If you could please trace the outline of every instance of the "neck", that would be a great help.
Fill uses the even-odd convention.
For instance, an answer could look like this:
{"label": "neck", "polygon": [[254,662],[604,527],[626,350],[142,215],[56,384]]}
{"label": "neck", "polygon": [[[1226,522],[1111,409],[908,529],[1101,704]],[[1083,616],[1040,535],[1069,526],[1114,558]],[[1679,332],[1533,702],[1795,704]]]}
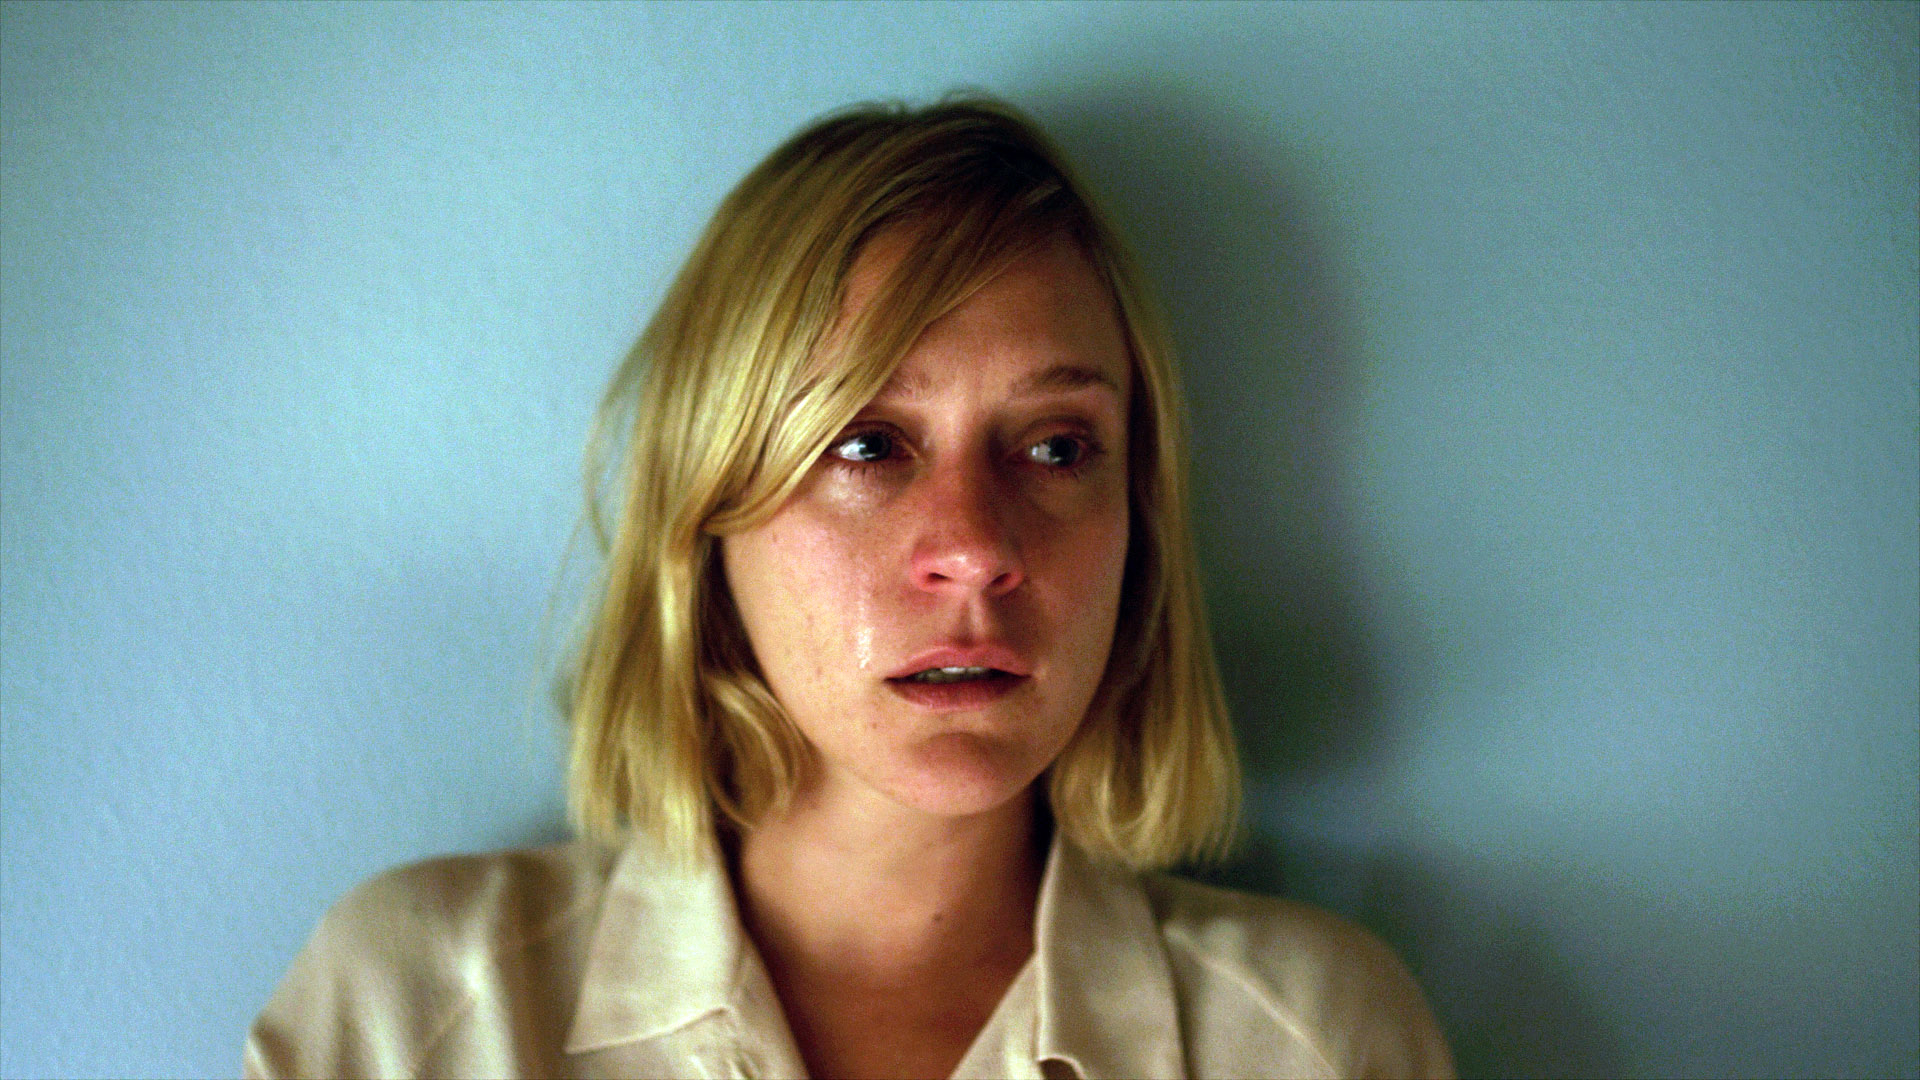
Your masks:
{"label": "neck", "polygon": [[1033,919],[1042,861],[1031,789],[1002,806],[978,815],[952,818],[913,812],[876,796],[833,799],[816,792],[797,799],[792,807],[744,835],[739,846],[735,877],[744,924],[773,969],[880,985],[970,967],[1012,971],[1031,953]]}

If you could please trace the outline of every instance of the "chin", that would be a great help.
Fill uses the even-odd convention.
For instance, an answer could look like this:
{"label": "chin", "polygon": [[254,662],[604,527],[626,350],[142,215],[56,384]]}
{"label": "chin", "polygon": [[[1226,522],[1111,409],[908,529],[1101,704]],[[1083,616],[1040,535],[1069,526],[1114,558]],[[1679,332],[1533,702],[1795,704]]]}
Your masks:
{"label": "chin", "polygon": [[888,786],[890,796],[903,805],[928,814],[947,817],[966,817],[994,812],[1025,793],[1047,763],[1026,747],[1010,747],[973,734],[945,733],[923,741],[909,751],[911,760],[903,762]]}

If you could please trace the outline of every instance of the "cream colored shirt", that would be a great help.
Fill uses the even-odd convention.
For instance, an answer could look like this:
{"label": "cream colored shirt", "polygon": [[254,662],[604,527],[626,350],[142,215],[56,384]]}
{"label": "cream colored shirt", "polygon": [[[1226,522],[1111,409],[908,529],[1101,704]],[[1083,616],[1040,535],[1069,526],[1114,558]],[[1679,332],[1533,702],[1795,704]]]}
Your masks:
{"label": "cream colored shirt", "polygon": [[[353,891],[329,912],[254,1025],[244,1053],[247,1077],[799,1077],[805,1072],[766,970],[742,928],[727,874],[716,856],[697,869],[676,868],[639,841],[619,851],[577,841],[543,849],[434,860],[389,872]],[[955,1077],[1265,1077],[1451,1076],[1450,1055],[1417,986],[1392,953],[1364,930],[1310,907],[1155,875],[1144,878],[1098,866],[1066,842],[1055,842],[1048,859],[1035,916],[1035,951],[957,1067]]]}

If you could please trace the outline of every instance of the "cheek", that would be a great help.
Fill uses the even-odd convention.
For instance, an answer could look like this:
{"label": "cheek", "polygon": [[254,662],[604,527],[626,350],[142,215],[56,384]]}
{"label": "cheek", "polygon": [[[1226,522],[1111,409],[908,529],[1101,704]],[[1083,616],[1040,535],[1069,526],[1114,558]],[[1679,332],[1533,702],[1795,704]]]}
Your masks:
{"label": "cheek", "polygon": [[1099,510],[1082,518],[1074,530],[1063,554],[1067,565],[1076,569],[1077,588],[1081,596],[1089,602],[1117,603],[1130,539],[1130,517],[1126,495],[1105,499]]}
{"label": "cheek", "polygon": [[1103,665],[1118,613],[1129,542],[1129,521],[1123,508],[1082,519],[1072,528],[1053,532],[1053,542],[1047,545],[1045,577],[1053,583],[1052,593],[1062,634],[1088,653],[1087,661]]}
{"label": "cheek", "polygon": [[1108,536],[1101,564],[1099,594],[1090,601],[1103,605],[1107,625],[1103,637],[1110,644],[1121,600],[1130,539],[1128,524],[1124,518]]}
{"label": "cheek", "polygon": [[722,557],[727,579],[757,661],[778,692],[796,690],[799,679],[818,684],[849,665],[867,667],[874,650],[871,591],[874,566],[842,532],[785,512],[758,528],[722,541]]}

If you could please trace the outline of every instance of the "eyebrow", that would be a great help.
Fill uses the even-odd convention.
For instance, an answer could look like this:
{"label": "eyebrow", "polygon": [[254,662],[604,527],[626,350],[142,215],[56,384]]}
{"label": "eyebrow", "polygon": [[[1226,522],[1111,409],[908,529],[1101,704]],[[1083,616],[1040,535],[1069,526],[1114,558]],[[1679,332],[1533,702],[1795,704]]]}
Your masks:
{"label": "eyebrow", "polygon": [[1121,388],[1106,374],[1094,368],[1061,362],[1024,378],[1015,384],[1013,390],[1014,396],[1023,396],[1046,391],[1070,391],[1092,386],[1104,386],[1118,394]]}
{"label": "eyebrow", "polygon": [[[1042,393],[1072,391],[1094,386],[1104,386],[1119,396],[1120,388],[1112,378],[1098,369],[1073,363],[1059,363],[1024,377],[1013,385],[1010,393],[1015,397],[1035,396]],[[882,390],[880,395],[910,400],[924,396],[930,388],[928,379],[921,375],[896,372]]]}

